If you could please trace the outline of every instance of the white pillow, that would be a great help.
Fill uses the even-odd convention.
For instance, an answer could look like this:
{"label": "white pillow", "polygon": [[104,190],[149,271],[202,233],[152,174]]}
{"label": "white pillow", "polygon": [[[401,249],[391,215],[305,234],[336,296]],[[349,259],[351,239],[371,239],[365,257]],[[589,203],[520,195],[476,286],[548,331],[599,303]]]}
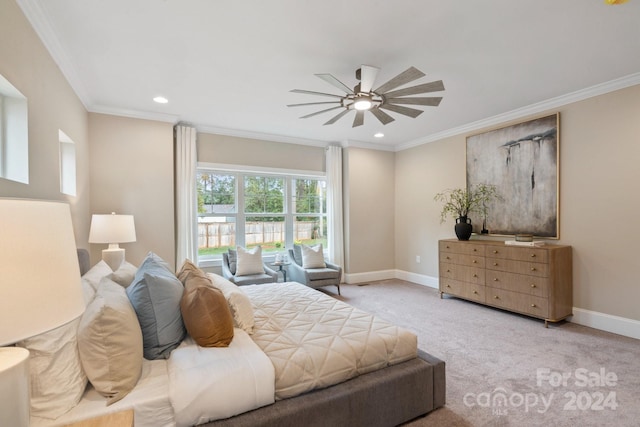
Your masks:
{"label": "white pillow", "polygon": [[25,340],[16,345],[28,349],[30,353],[29,363],[31,387],[31,415],[51,419],[56,419],[77,405],[83,394],[87,383],[87,379],[82,368],[78,350],[76,335],[80,319],[71,322],[52,330]]}
{"label": "white pillow", "polygon": [[81,277],[90,283],[94,290],[97,290],[101,279],[109,274],[111,274],[113,271],[105,261],[102,260],[96,264],[86,273]]}
{"label": "white pillow", "polygon": [[137,267],[130,263],[125,260],[118,269],[107,276],[107,277],[125,288],[126,288],[134,281],[135,275],[137,271]]}
{"label": "white pillow", "polygon": [[262,258],[261,246],[257,246],[250,250],[248,250],[239,246],[237,248],[237,260],[236,275],[239,276],[259,274],[263,274],[265,272]]}
{"label": "white pillow", "polygon": [[224,295],[233,316],[235,326],[240,328],[249,334],[253,333],[254,323],[254,314],[253,307],[247,295],[236,285],[221,276],[211,273],[207,273],[207,277],[211,280],[213,286],[220,290]]}
{"label": "white pillow", "polygon": [[126,396],[135,386],[142,372],[143,354],[143,341],[141,329],[135,312],[128,298],[124,287],[105,276],[101,281],[95,298],[87,308],[81,319],[78,331],[78,346],[83,368],[93,386],[99,393],[107,398],[107,405],[114,403]]}
{"label": "white pillow", "polygon": [[318,244],[312,247],[303,244],[301,245],[302,257],[302,268],[326,268],[326,264],[324,260],[323,248],[322,244]]}

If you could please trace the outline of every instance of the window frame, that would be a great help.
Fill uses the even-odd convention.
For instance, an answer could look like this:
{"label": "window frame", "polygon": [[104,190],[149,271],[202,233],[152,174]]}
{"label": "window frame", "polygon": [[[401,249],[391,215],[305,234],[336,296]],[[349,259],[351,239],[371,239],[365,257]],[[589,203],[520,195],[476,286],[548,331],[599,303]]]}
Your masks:
{"label": "window frame", "polygon": [[[203,215],[198,213],[197,216],[235,218],[235,241],[237,246],[245,246],[245,225],[247,217],[264,217],[283,216],[285,223],[285,239],[283,251],[294,246],[294,224],[296,216],[319,217],[324,216],[324,220],[328,225],[329,219],[327,211],[318,213],[297,213],[294,208],[292,195],[294,194],[293,184],[296,179],[308,179],[324,181],[326,186],[327,177],[325,171],[312,171],[288,169],[259,167],[198,162],[196,169],[196,176],[201,173],[235,175],[235,212],[222,214],[208,213]],[[245,202],[244,185],[246,176],[275,177],[284,178],[284,213],[245,213]],[[221,265],[222,255],[205,257],[198,256],[198,265],[204,267],[215,267]],[[271,262],[275,257],[275,252],[263,254],[264,262]],[[329,247],[324,247],[325,254]],[[326,246],[330,245],[328,241]]]}

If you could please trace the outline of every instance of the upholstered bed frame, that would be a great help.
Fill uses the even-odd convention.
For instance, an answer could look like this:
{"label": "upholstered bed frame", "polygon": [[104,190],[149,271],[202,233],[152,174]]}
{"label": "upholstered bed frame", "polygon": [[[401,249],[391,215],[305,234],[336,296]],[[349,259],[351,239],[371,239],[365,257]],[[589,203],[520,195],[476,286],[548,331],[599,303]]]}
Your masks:
{"label": "upholstered bed frame", "polygon": [[[253,427],[260,426],[269,427],[306,426],[355,426],[359,425],[374,426],[394,426],[424,415],[435,409],[444,406],[446,393],[445,370],[445,363],[423,351],[418,349],[418,358],[363,375],[330,387],[314,391],[295,397],[277,401],[273,404],[226,419],[210,422],[205,426]],[[88,271],[90,264],[88,251],[80,249],[78,253],[81,273]]]}

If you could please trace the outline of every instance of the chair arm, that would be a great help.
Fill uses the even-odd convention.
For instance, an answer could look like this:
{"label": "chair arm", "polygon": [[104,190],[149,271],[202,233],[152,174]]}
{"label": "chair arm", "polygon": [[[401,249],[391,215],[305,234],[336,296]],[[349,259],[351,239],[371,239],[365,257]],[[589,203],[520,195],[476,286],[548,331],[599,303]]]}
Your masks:
{"label": "chair arm", "polygon": [[338,277],[341,284],[342,281],[342,267],[338,265],[325,260],[326,267],[338,271]]}
{"label": "chair arm", "polygon": [[292,261],[287,268],[290,280],[304,284],[307,284],[309,280],[308,277],[307,272],[293,260]]}
{"label": "chair arm", "polygon": [[263,262],[264,271],[265,269],[265,274],[269,275],[273,278],[274,282],[277,282],[278,276],[277,272],[276,271],[272,269],[264,263]]}
{"label": "chair arm", "polygon": [[228,261],[228,256],[225,252],[222,255],[222,264],[221,266],[222,270],[222,274],[224,278],[233,282],[234,277],[229,268]]}

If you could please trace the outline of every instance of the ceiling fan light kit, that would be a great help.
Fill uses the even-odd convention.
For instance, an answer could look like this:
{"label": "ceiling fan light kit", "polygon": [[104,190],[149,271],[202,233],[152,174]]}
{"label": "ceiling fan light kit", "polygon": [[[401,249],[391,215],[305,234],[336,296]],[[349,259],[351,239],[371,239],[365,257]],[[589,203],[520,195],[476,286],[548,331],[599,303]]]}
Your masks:
{"label": "ceiling fan light kit", "polygon": [[334,110],[343,109],[339,113],[323,124],[330,126],[352,110],[357,111],[352,127],[364,125],[364,112],[369,111],[384,125],[395,120],[392,116],[381,110],[387,110],[410,117],[415,118],[424,111],[404,106],[405,105],[438,106],[443,97],[412,97],[412,95],[434,92],[444,91],[444,86],[441,80],[396,90],[393,90],[426,76],[423,72],[414,67],[409,68],[375,89],[373,87],[379,68],[363,64],[355,73],[356,79],[360,81],[352,90],[346,85],[330,74],[317,74],[315,75],[345,93],[343,95],[295,89],[290,92],[335,98],[338,100],[331,101],[291,104],[287,107],[330,104],[335,106],[302,116],[300,118],[308,118]]}

